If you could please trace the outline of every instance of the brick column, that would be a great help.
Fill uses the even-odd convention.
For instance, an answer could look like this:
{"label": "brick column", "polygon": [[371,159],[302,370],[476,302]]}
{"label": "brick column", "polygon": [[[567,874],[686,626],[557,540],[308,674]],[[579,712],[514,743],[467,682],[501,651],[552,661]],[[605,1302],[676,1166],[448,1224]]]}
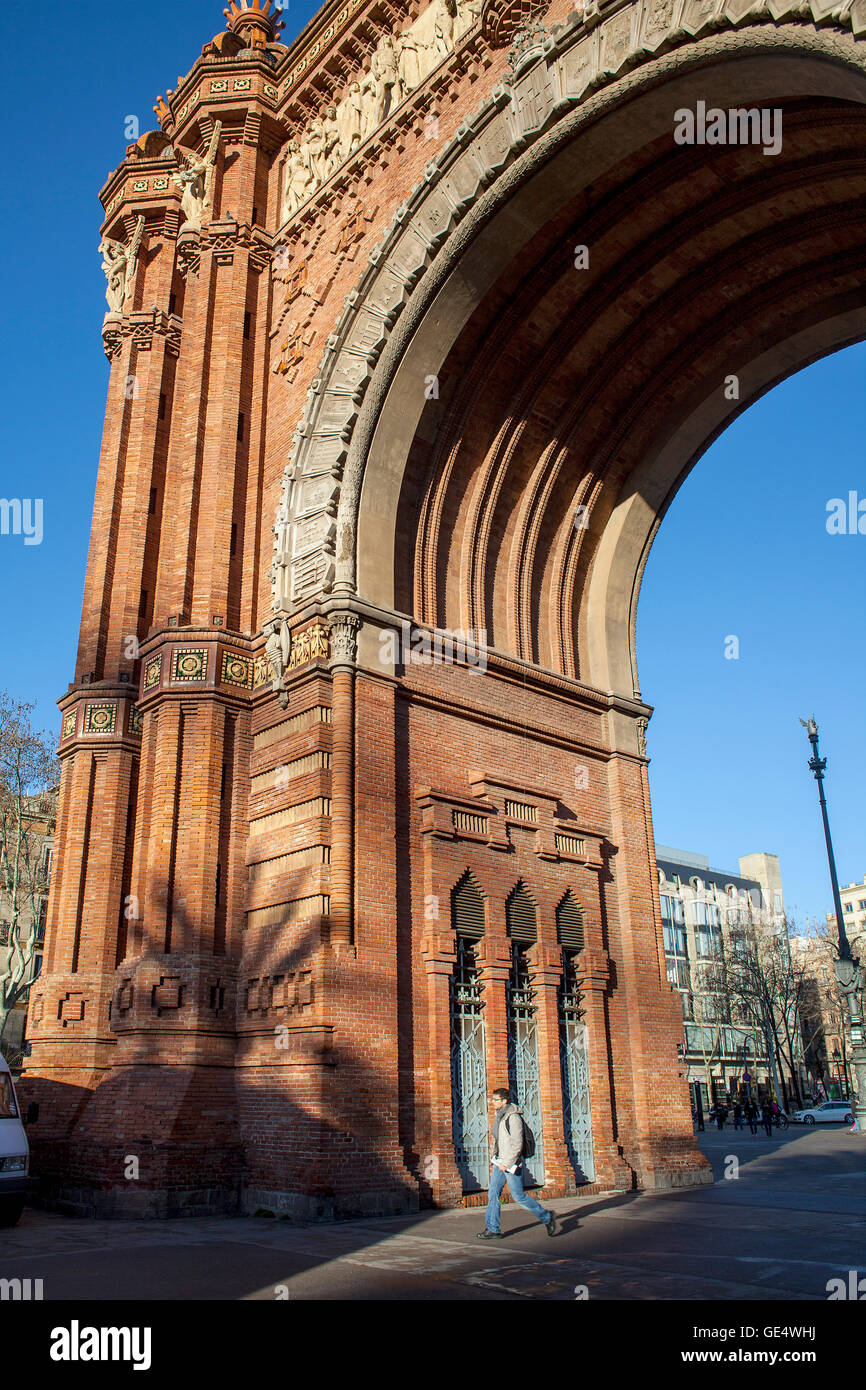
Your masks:
{"label": "brick column", "polygon": [[535,995],[534,999],[543,1136],[545,1188],[570,1193],[576,1190],[575,1177],[565,1141],[560,1053],[558,991],[561,980],[561,960],[557,951],[540,943],[530,950],[531,981]]}
{"label": "brick column", "polygon": [[97,1088],[114,1062],[116,1043],[109,1021],[128,845],[130,788],[139,751],[139,738],[130,726],[132,703],[128,685],[74,688],[61,703],[63,718],[60,755],[62,763],[61,807],[55,844],[61,868],[51,889],[46,967],[31,990],[28,1026],[31,1055],[26,1064],[22,1097],[41,1102],[40,1122],[29,1134],[36,1170],[49,1172],[64,1161],[65,1146],[87,1093]]}
{"label": "brick column", "polygon": [[353,934],[354,810],[354,757],[355,722],[354,705],[355,660],[359,619],[351,614],[339,614],[331,618],[333,691],[332,704],[332,781],[331,822],[332,826],[330,920],[332,944],[352,942]]}
{"label": "brick column", "polygon": [[128,834],[132,831],[129,816],[130,789],[139,752],[139,736],[129,728],[131,701],[129,687],[99,687],[73,690],[60,704],[63,711],[61,801],[55,845],[59,866],[50,894],[45,968],[31,994],[30,1038],[34,1045],[27,1071],[35,1079],[45,1064],[99,1069],[109,1064],[114,1045],[108,1027],[108,1008],[118,943]]}
{"label": "brick column", "polygon": [[92,971],[114,973],[122,904],[123,874],[133,761],[132,751],[121,746],[94,753],[93,816],[85,889],[82,904],[82,920],[76,955],[75,968],[83,972]]}
{"label": "brick column", "polygon": [[511,971],[511,944],[506,932],[505,899],[491,895],[488,899],[488,916],[486,934],[477,951],[480,978],[483,990],[488,1097],[493,1088],[508,1086],[508,1027],[506,990]]}
{"label": "brick column", "polygon": [[505,898],[496,898],[492,895],[488,899],[487,931],[483,941],[478,942],[477,958],[481,982],[484,993],[484,1035],[487,1052],[487,1074],[488,1094],[497,1087],[509,1085],[509,1016],[507,1012],[506,986],[512,973],[512,944],[506,934],[505,919]]}
{"label": "brick column", "polygon": [[616,1139],[613,1110],[614,1100],[611,1090],[611,1066],[605,998],[610,976],[609,959],[605,950],[589,946],[579,954],[575,973],[587,1030],[587,1057],[595,1166],[595,1181],[603,1189],[629,1190],[633,1185],[631,1169],[624,1159]]}
{"label": "brick column", "polygon": [[422,1191],[429,1188],[434,1205],[448,1207],[459,1206],[462,1196],[462,1181],[454,1156],[451,1063],[450,984],[456,960],[453,935],[431,932],[421,941],[421,953],[427,978],[427,1009],[426,1018],[429,1100],[429,1154],[421,1154],[419,1170]]}
{"label": "brick column", "polygon": [[178,790],[182,713],[179,701],[165,700],[152,713],[152,728],[155,741],[153,767],[153,781],[150,787],[150,818],[148,839],[141,846],[144,855],[142,908],[143,930],[141,946],[144,953],[160,953],[166,951],[171,927],[169,894],[171,889],[175,843],[175,800]]}

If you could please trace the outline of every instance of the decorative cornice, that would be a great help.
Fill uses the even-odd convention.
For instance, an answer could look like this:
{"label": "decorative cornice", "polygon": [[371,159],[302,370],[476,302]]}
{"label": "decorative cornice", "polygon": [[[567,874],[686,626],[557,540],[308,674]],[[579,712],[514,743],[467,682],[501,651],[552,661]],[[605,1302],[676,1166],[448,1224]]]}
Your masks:
{"label": "decorative cornice", "polygon": [[176,314],[168,314],[154,307],[150,310],[121,315],[116,314],[107,316],[102,329],[104,348],[109,361],[114,359],[120,352],[126,339],[131,339],[131,346],[141,351],[150,351],[155,337],[165,338],[165,351],[175,357],[179,355],[183,323],[182,318]]}

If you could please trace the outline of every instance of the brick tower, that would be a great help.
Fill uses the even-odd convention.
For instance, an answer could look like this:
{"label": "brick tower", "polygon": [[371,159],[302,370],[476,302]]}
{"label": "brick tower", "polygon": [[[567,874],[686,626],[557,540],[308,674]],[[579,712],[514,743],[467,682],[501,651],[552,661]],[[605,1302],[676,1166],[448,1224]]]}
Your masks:
{"label": "brick tower", "polygon": [[[75,680],[62,700],[62,782],[44,972],[32,994],[25,1093],[41,1104],[30,1142],[46,1198],[119,1215],[270,1209],[315,1217],[484,1200],[488,1089],[511,1080],[540,1138],[535,1178],[548,1194],[706,1182],[677,1057],[683,1018],[665,971],[647,780],[647,707],[637,685],[633,637],[639,580],[653,533],[688,466],[735,412],[794,366],[865,331],[853,308],[864,273],[848,196],[833,170],[862,135],[863,62],[857,15],[846,5],[818,26],[723,0],[611,0],[579,10],[504,0],[332,0],[287,48],[271,0],[232,0],[225,22],[103,188],[109,390]],[[793,104],[784,153],[676,146],[669,104],[734,94],[741,55],[758,100]],[[735,259],[734,250],[771,232],[786,288]],[[803,237],[796,199],[822,209]],[[742,382],[736,406],[719,387],[730,371]]]}

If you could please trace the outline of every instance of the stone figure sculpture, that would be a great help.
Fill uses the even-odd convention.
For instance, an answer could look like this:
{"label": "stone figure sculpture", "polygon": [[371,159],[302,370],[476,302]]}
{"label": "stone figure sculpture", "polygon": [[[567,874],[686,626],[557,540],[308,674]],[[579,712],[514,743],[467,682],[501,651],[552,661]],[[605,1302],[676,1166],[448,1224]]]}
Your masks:
{"label": "stone figure sculpture", "polygon": [[122,243],[104,236],[98,248],[103,257],[102,268],[107,277],[106,298],[109,306],[108,313],[122,314],[128,298],[131,292],[137,266],[139,250],[144,228],[144,217],[140,215],[128,249]]}
{"label": "stone figure sculpture", "polygon": [[347,157],[361,145],[363,124],[362,113],[362,94],[359,82],[355,81],[351,83],[346,96],[338,109],[338,119],[341,129],[341,149],[343,157]]}
{"label": "stone figure sculpture", "polygon": [[282,677],[289,666],[291,643],[291,634],[285,619],[272,622],[269,627],[265,645],[265,652],[272,675],[274,688],[278,688],[282,681]]}
{"label": "stone figure sculpture", "polygon": [[171,177],[182,193],[181,204],[186,220],[182,230],[200,231],[205,216],[212,209],[212,191],[218,146],[221,133],[221,122],[217,121],[207,152],[203,158],[195,155],[179,156],[182,161],[177,172]]}
{"label": "stone figure sculpture", "polygon": [[320,623],[316,623],[309,631],[310,645],[310,659],[327,659],[329,654],[328,630]]}
{"label": "stone figure sculpture", "polygon": [[284,217],[287,218],[293,215],[314,190],[315,182],[310,160],[309,150],[306,144],[302,147],[295,138],[289,142],[289,155],[285,169]]}
{"label": "stone figure sculpture", "polygon": [[322,123],[324,134],[323,161],[324,165],[324,179],[328,178],[340,165],[345,157],[342,147],[341,130],[337,117],[337,109],[335,105],[330,105],[323,110]]}
{"label": "stone figure sculpture", "polygon": [[317,185],[325,181],[325,131],[321,117],[316,117],[311,121],[306,138],[306,145],[310,167]]}
{"label": "stone figure sculpture", "polygon": [[434,30],[437,54],[440,59],[445,56],[451,51],[454,45],[454,34],[457,17],[457,5],[456,0],[437,0],[437,11]]}
{"label": "stone figure sculpture", "polygon": [[377,91],[379,84],[379,80],[376,73],[371,65],[366,71],[360,85],[362,124],[361,137],[362,141],[376,128],[376,112],[378,104]]}
{"label": "stone figure sculpture", "polygon": [[426,51],[427,45],[417,39],[410,29],[397,37],[396,46],[400,93],[397,99],[398,103],[409,92],[415,89],[422,81],[422,56]]}
{"label": "stone figure sculpture", "polygon": [[[392,36],[386,32],[375,52],[373,59],[373,69],[377,78],[375,120],[377,126],[383,121],[388,111],[393,109],[399,97],[398,56]],[[393,90],[397,86],[397,95]]]}

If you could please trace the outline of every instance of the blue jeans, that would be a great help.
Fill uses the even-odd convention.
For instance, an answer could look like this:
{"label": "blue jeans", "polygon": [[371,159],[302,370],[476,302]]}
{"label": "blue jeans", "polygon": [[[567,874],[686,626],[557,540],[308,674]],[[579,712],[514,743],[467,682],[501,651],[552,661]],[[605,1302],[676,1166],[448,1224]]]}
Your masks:
{"label": "blue jeans", "polygon": [[488,1230],[494,1233],[500,1233],[500,1196],[507,1181],[512,1198],[536,1216],[546,1226],[553,1218],[553,1213],[545,1209],[531,1196],[525,1193],[523,1185],[522,1164],[516,1174],[508,1173],[492,1164],[489,1188],[489,1198],[486,1213],[486,1225]]}

